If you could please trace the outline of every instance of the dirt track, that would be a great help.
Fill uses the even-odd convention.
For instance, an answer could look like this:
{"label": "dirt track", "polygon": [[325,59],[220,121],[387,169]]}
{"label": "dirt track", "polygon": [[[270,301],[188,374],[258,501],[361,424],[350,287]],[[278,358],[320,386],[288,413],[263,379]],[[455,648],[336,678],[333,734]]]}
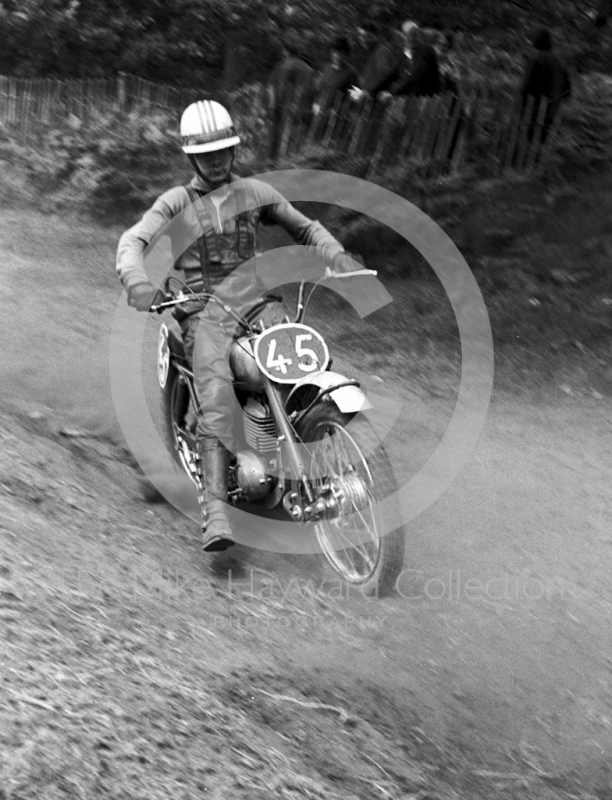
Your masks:
{"label": "dirt track", "polygon": [[[42,797],[44,782],[55,787],[52,797],[99,796],[201,796],[200,778],[214,797],[454,797],[565,797],[589,791],[599,798],[609,797],[612,744],[612,674],[609,576],[612,572],[612,418],[609,400],[585,399],[552,386],[546,401],[533,404],[495,395],[483,436],[460,478],[445,496],[410,526],[400,596],[379,601],[331,597],[303,598],[309,578],[320,587],[328,574],[312,558],[280,557],[239,548],[235,561],[218,562],[216,576],[202,560],[192,524],[164,505],[144,502],[142,482],[122,452],[107,388],[108,331],[119,289],[112,267],[116,234],[17,211],[0,216],[0,246],[4,265],[0,323],[4,342],[1,476],[3,513],[2,622],[7,630],[1,797]],[[408,413],[391,448],[398,469],[408,472],[433,450],[446,425],[454,398],[433,399],[413,385],[378,384],[366,375],[365,388],[404,397]],[[210,715],[219,710],[205,733],[197,731],[193,686],[215,695],[203,702]],[[148,752],[160,730],[172,739],[183,724],[189,729],[174,755]],[[218,750],[208,774],[198,762],[203,737]],[[49,765],[55,757],[74,778],[62,784]],[[166,593],[172,573],[189,591]],[[72,733],[82,741],[80,757],[67,745]],[[338,711],[302,705],[314,702],[346,710],[348,718]],[[27,745],[29,735],[41,742],[39,750]]]}

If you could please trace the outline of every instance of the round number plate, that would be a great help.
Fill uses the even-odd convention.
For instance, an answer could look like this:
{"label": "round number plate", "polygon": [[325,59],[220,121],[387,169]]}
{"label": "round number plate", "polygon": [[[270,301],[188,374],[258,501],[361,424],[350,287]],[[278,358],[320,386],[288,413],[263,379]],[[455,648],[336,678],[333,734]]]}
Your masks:
{"label": "round number plate", "polygon": [[262,372],[272,380],[279,383],[294,383],[306,375],[324,370],[329,362],[329,352],[323,337],[315,330],[305,325],[294,323],[274,325],[256,338],[254,346],[255,359]]}

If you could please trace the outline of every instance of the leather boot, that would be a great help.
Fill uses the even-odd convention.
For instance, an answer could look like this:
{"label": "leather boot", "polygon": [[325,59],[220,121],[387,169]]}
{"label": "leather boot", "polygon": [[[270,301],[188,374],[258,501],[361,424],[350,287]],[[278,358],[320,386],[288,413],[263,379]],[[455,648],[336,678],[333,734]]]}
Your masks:
{"label": "leather boot", "polygon": [[230,453],[215,437],[207,437],[199,442],[198,447],[200,457],[201,471],[204,482],[204,491],[199,497],[202,519],[202,547],[205,552],[211,552],[224,550],[235,544],[228,517],[226,504],[228,497],[228,473],[230,461]]}

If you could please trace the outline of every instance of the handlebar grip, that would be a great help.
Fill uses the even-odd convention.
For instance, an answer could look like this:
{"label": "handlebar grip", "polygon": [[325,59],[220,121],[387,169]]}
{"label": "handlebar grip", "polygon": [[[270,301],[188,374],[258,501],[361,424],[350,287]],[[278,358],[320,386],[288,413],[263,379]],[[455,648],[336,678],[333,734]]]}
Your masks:
{"label": "handlebar grip", "polygon": [[377,275],[377,271],[368,269],[362,269],[353,271],[337,273],[333,273],[331,277],[334,278],[340,278],[356,276],[374,275],[375,276]]}

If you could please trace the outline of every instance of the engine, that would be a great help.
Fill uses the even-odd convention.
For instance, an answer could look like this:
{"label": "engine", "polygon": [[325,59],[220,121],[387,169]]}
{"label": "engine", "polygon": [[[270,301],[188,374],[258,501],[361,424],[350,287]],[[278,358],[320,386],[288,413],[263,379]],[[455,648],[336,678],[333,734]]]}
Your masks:
{"label": "engine", "polygon": [[245,438],[249,447],[261,453],[275,452],[277,445],[277,435],[275,422],[269,407],[265,404],[250,397],[243,409],[243,419]]}
{"label": "engine", "polygon": [[252,451],[242,451],[237,454],[236,467],[236,481],[239,487],[249,499],[255,500],[263,498],[269,493],[271,486],[271,480],[266,474],[266,463],[263,457]]}
{"label": "engine", "polygon": [[272,485],[272,478],[267,474],[269,467],[266,455],[275,453],[277,446],[277,435],[275,422],[268,405],[250,396],[243,408],[243,424],[246,443],[250,449],[237,454],[236,471],[236,480],[239,487],[250,499],[261,499],[268,494]]}

